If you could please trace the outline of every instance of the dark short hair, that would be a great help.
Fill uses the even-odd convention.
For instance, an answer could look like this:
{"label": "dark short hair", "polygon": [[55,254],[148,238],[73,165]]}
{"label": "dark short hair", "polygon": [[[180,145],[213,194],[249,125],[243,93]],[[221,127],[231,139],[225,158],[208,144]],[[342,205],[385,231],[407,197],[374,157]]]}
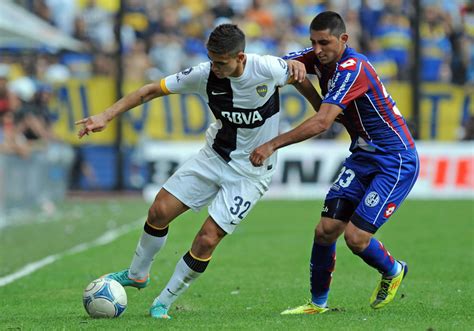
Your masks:
{"label": "dark short hair", "polygon": [[223,24],[218,26],[212,31],[210,35],[207,43],[207,47],[208,51],[218,54],[226,54],[235,55],[245,50],[245,36],[243,32],[239,29],[237,25],[233,24]]}
{"label": "dark short hair", "polygon": [[341,34],[346,32],[345,24],[342,18],[338,13],[331,11],[324,11],[317,15],[312,21],[310,25],[310,30],[319,31],[329,29],[331,35],[339,37]]}

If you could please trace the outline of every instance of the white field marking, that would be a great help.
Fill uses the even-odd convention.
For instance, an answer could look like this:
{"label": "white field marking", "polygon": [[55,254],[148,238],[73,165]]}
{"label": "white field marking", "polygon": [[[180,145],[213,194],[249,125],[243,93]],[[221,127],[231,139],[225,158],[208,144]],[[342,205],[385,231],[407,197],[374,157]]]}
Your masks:
{"label": "white field marking", "polygon": [[143,224],[145,218],[141,218],[137,220],[122,226],[117,229],[111,230],[106,232],[94,240],[86,243],[82,243],[67,250],[61,253],[54,254],[37,261],[27,264],[17,271],[13,273],[0,278],[0,287],[7,285],[38,270],[63,258],[68,255],[79,253],[94,247],[105,245],[112,242],[120,237],[137,228],[138,226]]}

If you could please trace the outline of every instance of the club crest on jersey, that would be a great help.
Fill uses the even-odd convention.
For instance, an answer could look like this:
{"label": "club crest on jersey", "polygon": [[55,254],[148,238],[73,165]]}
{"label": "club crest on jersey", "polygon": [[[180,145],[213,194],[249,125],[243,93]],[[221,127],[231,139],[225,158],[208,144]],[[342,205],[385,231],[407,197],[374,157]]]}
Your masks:
{"label": "club crest on jersey", "polygon": [[365,204],[369,207],[374,207],[379,204],[380,198],[380,197],[378,193],[374,191],[372,191],[366,196],[365,200]]}
{"label": "club crest on jersey", "polygon": [[384,211],[384,216],[385,218],[389,218],[394,212],[396,208],[397,207],[395,203],[389,203],[386,208],[385,213]]}
{"label": "club crest on jersey", "polygon": [[256,87],[256,90],[259,96],[263,97],[267,94],[268,90],[268,88],[266,84],[262,85],[260,85]]}
{"label": "club crest on jersey", "polygon": [[341,71],[344,70],[350,70],[352,71],[356,69],[357,65],[357,60],[353,58],[349,58],[349,59],[345,61],[340,64],[339,65]]}

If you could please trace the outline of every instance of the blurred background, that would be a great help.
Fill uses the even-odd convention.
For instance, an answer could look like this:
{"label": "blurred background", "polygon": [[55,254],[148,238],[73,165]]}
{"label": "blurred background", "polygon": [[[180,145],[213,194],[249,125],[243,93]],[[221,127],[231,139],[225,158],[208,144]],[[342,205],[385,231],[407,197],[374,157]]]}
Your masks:
{"label": "blurred background", "polygon": [[[246,52],[281,56],[310,46],[308,26],[314,16],[325,10],[338,11],[344,17],[350,37],[349,45],[367,55],[410,125],[417,140],[422,161],[420,178],[412,194],[414,198],[474,199],[474,0],[336,0],[332,1],[302,0],[52,0],[2,0],[0,4],[0,225],[8,223],[9,216],[30,210],[54,213],[56,204],[69,195],[97,192],[135,192],[150,200],[179,164],[203,145],[205,129],[214,120],[204,101],[195,96],[169,96],[141,105],[110,124],[105,132],[77,140],[75,121],[102,111],[120,97],[144,84],[208,60],[205,45],[206,38],[217,24],[232,22],[238,24],[247,36]],[[276,176],[267,197],[285,199],[322,198],[339,170],[338,166],[348,154],[348,136],[336,124],[331,130],[313,141],[282,150]],[[282,131],[294,127],[314,111],[291,86],[281,90]]]}

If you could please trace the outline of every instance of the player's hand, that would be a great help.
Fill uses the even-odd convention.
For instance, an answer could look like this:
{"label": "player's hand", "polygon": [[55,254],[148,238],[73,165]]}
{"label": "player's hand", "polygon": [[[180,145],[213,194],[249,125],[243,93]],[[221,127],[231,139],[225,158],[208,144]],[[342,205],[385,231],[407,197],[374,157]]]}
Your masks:
{"label": "player's hand", "polygon": [[75,125],[82,125],[82,128],[78,130],[78,135],[79,139],[83,137],[84,135],[88,135],[91,132],[98,132],[103,131],[106,127],[109,120],[105,114],[104,112],[99,114],[95,115],[79,120],[75,122]]}
{"label": "player's hand", "polygon": [[287,63],[289,68],[290,78],[291,76],[295,82],[301,83],[305,80],[306,76],[306,70],[305,65],[301,62],[294,60],[288,60]]}
{"label": "player's hand", "polygon": [[272,155],[274,151],[273,147],[268,143],[266,143],[258,147],[251,153],[249,158],[251,163],[256,167],[258,167],[262,166],[265,160]]}

